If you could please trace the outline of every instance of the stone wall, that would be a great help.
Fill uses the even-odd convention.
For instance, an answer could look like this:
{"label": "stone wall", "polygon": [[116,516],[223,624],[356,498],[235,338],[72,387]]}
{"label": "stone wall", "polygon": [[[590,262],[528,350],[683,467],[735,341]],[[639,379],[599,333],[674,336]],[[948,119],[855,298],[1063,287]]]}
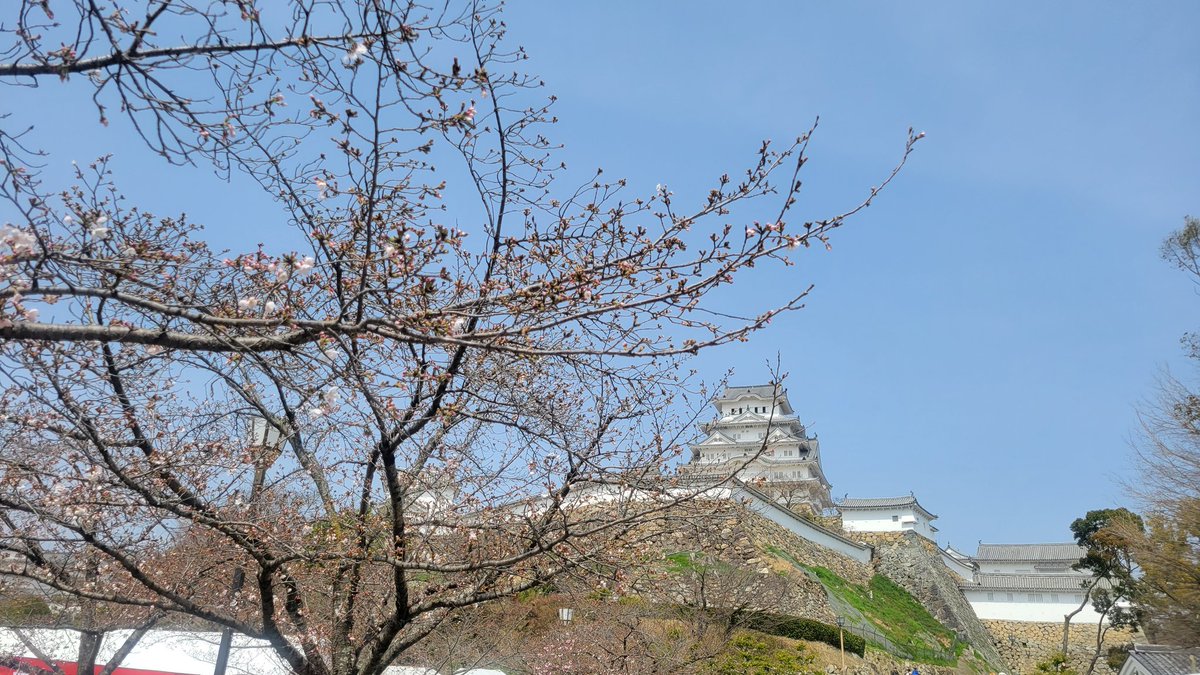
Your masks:
{"label": "stone wall", "polygon": [[[1061,650],[1062,634],[1062,623],[1053,623],[983,620],[984,624],[992,635],[997,649],[1011,667],[1020,673],[1032,673],[1038,662],[1044,661]],[[1071,625],[1069,641],[1068,657],[1071,667],[1084,673],[1095,649],[1097,628],[1095,624]],[[1105,637],[1101,657],[1097,663],[1095,672],[1099,675],[1113,675],[1113,670],[1108,667],[1105,658],[1108,648],[1142,641],[1142,634],[1120,629],[1109,629]]]}
{"label": "stone wall", "polygon": [[[864,564],[807,540],[733,502],[722,500],[705,501],[674,508],[669,518],[649,526],[653,531],[639,530],[633,537],[636,545],[617,547],[618,556],[628,556],[630,551],[642,552],[636,557],[612,561],[629,582],[610,587],[620,595],[633,594],[647,599],[678,602],[670,590],[671,577],[665,557],[678,552],[697,552],[734,564],[748,574],[786,581],[786,593],[775,593],[776,585],[772,585],[771,608],[781,613],[806,617],[833,624],[837,615],[822,584],[788,562],[788,558],[806,566],[822,566],[855,585],[866,586],[876,572],[885,575],[909,592],[945,626],[964,633],[967,641],[994,670],[1008,670],[1008,660],[996,649],[992,634],[978,619],[959,589],[954,575],[942,564],[940,551],[934,543],[914,533],[854,533],[851,538],[874,546],[876,558],[871,564]],[[900,663],[882,655],[867,670],[888,673]],[[921,668],[922,673],[949,672],[954,669]],[[750,578],[750,586],[761,585]],[[591,588],[575,588],[587,592]]]}
{"label": "stone wall", "polygon": [[870,563],[873,555],[871,547],[845,537],[841,533],[825,529],[808,519],[797,516],[795,512],[774,502],[768,497],[755,489],[740,483],[732,489],[733,497],[743,502],[748,509],[767,519],[771,520],[802,538],[855,560],[862,564]]}
{"label": "stone wall", "polygon": [[844,579],[860,585],[868,584],[873,573],[871,567],[794,534],[783,527],[765,518],[759,517],[751,517],[746,519],[747,532],[751,539],[761,550],[766,551],[772,548],[782,551],[801,564],[822,567],[829,569]]}
{"label": "stone wall", "polygon": [[889,532],[885,533],[855,533],[856,537],[874,546],[876,555],[874,565],[876,570],[905,589],[924,605],[931,614],[947,627],[965,634],[967,642],[979,652],[985,660],[999,668],[1008,662],[995,648],[992,635],[976,615],[958,586],[955,575],[941,562],[941,554],[935,543],[915,533],[909,532]]}
{"label": "stone wall", "polygon": [[669,530],[655,538],[663,553],[697,550],[742,564],[763,574],[772,572],[785,575],[791,585],[791,593],[780,599],[777,611],[835,624],[837,615],[822,584],[782,560],[788,558],[804,565],[823,567],[852,583],[865,587],[877,571],[893,580],[926,606],[932,615],[949,628],[964,633],[967,640],[984,659],[998,670],[1006,667],[1002,655],[995,650],[991,634],[980,622],[959,590],[954,576],[941,562],[941,554],[935,543],[911,532],[855,533],[851,538],[875,546],[876,560],[871,564],[863,564],[798,536],[777,524],[729,502],[710,502],[690,507],[704,515],[689,519],[686,526]]}
{"label": "stone wall", "polygon": [[638,548],[655,554],[636,560],[628,560],[622,565],[624,574],[632,578],[627,592],[653,599],[679,601],[683,598],[671,597],[674,575],[663,575],[667,565],[662,558],[680,552],[698,552],[738,566],[748,573],[784,583],[763,584],[747,576],[746,583],[753,587],[770,588],[770,606],[761,608],[814,619],[832,624],[836,619],[823,586],[769,551],[778,551],[802,564],[825,567],[856,583],[866,583],[872,574],[869,567],[797,536],[783,527],[728,501],[708,501],[676,507],[670,522],[657,524],[658,531],[646,537]]}

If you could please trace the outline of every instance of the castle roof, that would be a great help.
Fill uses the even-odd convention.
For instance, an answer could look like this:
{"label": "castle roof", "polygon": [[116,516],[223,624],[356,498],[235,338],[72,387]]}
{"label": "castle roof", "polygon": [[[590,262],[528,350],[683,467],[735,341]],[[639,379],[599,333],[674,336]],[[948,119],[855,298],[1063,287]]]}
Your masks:
{"label": "castle roof", "polygon": [[727,402],[733,402],[743,399],[750,399],[770,401],[777,397],[776,404],[784,414],[795,414],[788,399],[786,389],[778,388],[778,394],[776,384],[765,384],[763,385],[739,386],[726,387],[722,394],[714,399],[714,403]]}
{"label": "castle roof", "polygon": [[[749,395],[761,397],[770,398],[774,396],[776,384],[764,384],[762,385],[734,386],[725,387],[724,394],[719,398],[726,399],[732,399],[744,395]],[[787,390],[779,390],[782,395]]]}
{"label": "castle roof", "polygon": [[952,546],[948,545],[943,549],[943,552],[952,558],[968,564],[972,563],[972,559],[969,555],[955,549]]}
{"label": "castle roof", "polygon": [[[1141,671],[1150,675],[1180,675],[1200,672],[1198,664],[1200,660],[1200,648],[1184,648],[1160,645],[1135,645],[1129,653],[1129,659],[1135,661],[1142,666]],[[1122,672],[1127,671],[1123,667]]]}
{"label": "castle roof", "polygon": [[[960,580],[960,588],[977,590],[1034,591],[1081,591],[1092,581],[1092,577],[1064,574],[977,574],[975,581]],[[1102,579],[1098,586],[1105,587],[1106,583]]]}
{"label": "castle roof", "polygon": [[992,561],[1006,561],[1010,562],[1025,561],[1044,562],[1059,561],[1076,562],[1086,553],[1085,549],[1077,544],[1073,543],[1025,544],[989,544],[979,543],[975,560]]}
{"label": "castle roof", "polygon": [[845,498],[835,505],[841,510],[859,510],[876,509],[899,508],[911,506],[923,513],[931,520],[938,518],[918,503],[914,495],[895,497],[869,498]]}

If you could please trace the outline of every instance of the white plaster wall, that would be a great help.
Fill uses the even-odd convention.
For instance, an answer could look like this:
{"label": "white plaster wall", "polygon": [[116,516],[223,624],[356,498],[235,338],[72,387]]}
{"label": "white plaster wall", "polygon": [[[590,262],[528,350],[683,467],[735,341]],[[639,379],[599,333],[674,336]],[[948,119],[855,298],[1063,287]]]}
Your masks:
{"label": "white plaster wall", "polygon": [[971,582],[975,580],[975,569],[959,560],[949,555],[943,551],[941,554],[944,564],[953,572],[960,577]]}
{"label": "white plaster wall", "polygon": [[1076,574],[1082,576],[1090,576],[1086,573],[1072,570],[1069,565],[1064,568],[1047,569],[1045,564],[1040,570],[1033,561],[977,561],[981,573],[1012,574]]}
{"label": "white plaster wall", "polygon": [[744,412],[753,412],[764,415],[770,414],[773,411],[770,400],[748,398],[733,402],[720,404],[719,409],[720,414],[724,417],[740,414]]}
{"label": "white plaster wall", "polygon": [[835,551],[863,563],[869,563],[872,557],[873,549],[869,546],[846,540],[800,517],[793,512],[759,496],[757,493],[735,487],[732,495],[735,499],[744,500],[751,510],[780,525],[800,537]]}
{"label": "white plaster wall", "polygon": [[[1006,601],[1008,591],[992,591],[994,600],[987,601],[987,591],[967,590],[964,594],[979,618],[986,619],[1038,622],[1061,622],[1066,614],[1072,612],[1079,606],[1079,602],[1065,602],[1061,600],[1066,597],[1074,598],[1074,594],[1060,594],[1060,602],[1028,602],[1026,598],[1029,591],[1012,591],[1013,602]],[[1073,624],[1099,624],[1100,617],[1090,604],[1072,618]],[[1051,594],[1042,590],[1041,595],[1045,600],[1049,600]]]}
{"label": "white plaster wall", "polygon": [[[905,531],[912,530],[933,541],[936,537],[930,526],[930,522],[914,509],[908,508],[897,508],[895,509],[858,509],[842,512],[843,528],[848,531],[879,532]],[[916,518],[916,523],[909,523],[901,522],[907,517]],[[893,516],[898,516],[900,520],[893,520]]]}

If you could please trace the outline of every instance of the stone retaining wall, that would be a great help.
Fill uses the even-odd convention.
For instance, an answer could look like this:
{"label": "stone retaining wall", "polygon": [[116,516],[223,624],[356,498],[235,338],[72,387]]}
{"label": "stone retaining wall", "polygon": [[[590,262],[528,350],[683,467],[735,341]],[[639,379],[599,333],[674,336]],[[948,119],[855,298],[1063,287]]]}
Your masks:
{"label": "stone retaining wall", "polygon": [[771,501],[769,497],[746,485],[739,484],[732,489],[732,496],[744,503],[746,508],[763,517],[774,522],[799,537],[863,564],[871,563],[873,555],[871,547],[846,537],[839,531],[827,530],[809,519],[799,516],[793,511]]}
{"label": "stone retaining wall", "polygon": [[[1032,673],[1037,663],[1045,660],[1061,650],[1062,634],[1062,623],[1054,623],[984,620],[984,624],[992,635],[997,649],[1011,667],[1018,673]],[[1095,649],[1097,628],[1095,624],[1071,625],[1069,641],[1068,657],[1071,667],[1084,673]],[[1108,648],[1142,641],[1142,634],[1120,629],[1109,629],[1106,635],[1101,656],[1097,663],[1095,671],[1096,675],[1112,675],[1113,671],[1106,663],[1105,656]]]}
{"label": "stone retaining wall", "polygon": [[981,654],[987,662],[1000,669],[1008,662],[994,646],[993,636],[977,616],[957,585],[955,575],[941,562],[941,553],[935,543],[913,532],[860,533],[855,536],[875,547],[875,569],[902,587],[922,603],[931,614],[947,627],[965,634],[967,642]]}
{"label": "stone retaining wall", "polygon": [[774,549],[804,565],[824,567],[855,583],[864,584],[871,578],[871,568],[798,536],[781,526],[729,501],[706,501],[678,507],[671,523],[659,524],[659,531],[647,537],[644,547],[656,551],[658,559],[628,561],[625,572],[640,579],[631,584],[631,592],[648,597],[674,601],[679,598],[664,597],[664,589],[670,587],[670,579],[661,575],[665,567],[660,557],[680,552],[700,552],[759,574],[786,578],[787,593],[771,594],[772,610],[834,624],[836,618],[822,584],[768,552]]}

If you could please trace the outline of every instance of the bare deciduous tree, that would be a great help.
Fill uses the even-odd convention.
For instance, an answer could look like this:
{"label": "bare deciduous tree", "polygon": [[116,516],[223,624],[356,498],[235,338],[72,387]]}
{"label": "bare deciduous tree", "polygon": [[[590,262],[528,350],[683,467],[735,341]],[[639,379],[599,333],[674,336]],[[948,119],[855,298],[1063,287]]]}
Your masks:
{"label": "bare deciduous tree", "polygon": [[[238,185],[259,186],[275,203],[299,250],[212,252],[188,217],[153,215],[125,198],[104,157],[63,178],[44,168],[38,134],[57,130],[0,128],[0,194],[6,202],[0,262],[0,421],[0,546],[13,562],[1,570],[88,603],[180,615],[268,641],[295,672],[310,675],[376,674],[461,608],[529,589],[580,564],[626,533],[693,495],[660,482],[689,426],[668,413],[690,389],[680,362],[704,348],[744,340],[780,313],[800,308],[807,286],[734,316],[710,297],[753,267],[787,264],[868,205],[895,172],[856,205],[828,219],[791,224],[808,134],[779,149],[765,142],[743,174],[719,177],[698,204],[684,208],[664,186],[641,198],[598,174],[566,190],[543,126],[553,120],[533,78],[512,70],[524,53],[506,46],[498,7],[480,3],[424,5],[393,0],[283,1],[78,0],[18,3],[0,23],[0,82],[17,85],[90,87],[100,122],[130,126],[169,164],[207,164]],[[94,560],[100,583],[82,580],[67,567],[70,560]],[[247,437],[256,424],[275,440],[269,452]],[[920,137],[910,132],[898,167]]]}
{"label": "bare deciduous tree", "polygon": [[[1140,411],[1142,433],[1136,445],[1137,479],[1129,488],[1144,504],[1145,530],[1126,526],[1121,533],[1142,571],[1137,600],[1146,614],[1144,627],[1154,640],[1172,644],[1200,645],[1200,397],[1193,378],[1186,380],[1165,373],[1161,379],[1158,398]],[[1200,284],[1200,219],[1187,217],[1184,226],[1165,240],[1162,251],[1166,260],[1189,275],[1193,283]],[[1200,334],[1188,333],[1182,342],[1193,360],[1200,357]]]}

